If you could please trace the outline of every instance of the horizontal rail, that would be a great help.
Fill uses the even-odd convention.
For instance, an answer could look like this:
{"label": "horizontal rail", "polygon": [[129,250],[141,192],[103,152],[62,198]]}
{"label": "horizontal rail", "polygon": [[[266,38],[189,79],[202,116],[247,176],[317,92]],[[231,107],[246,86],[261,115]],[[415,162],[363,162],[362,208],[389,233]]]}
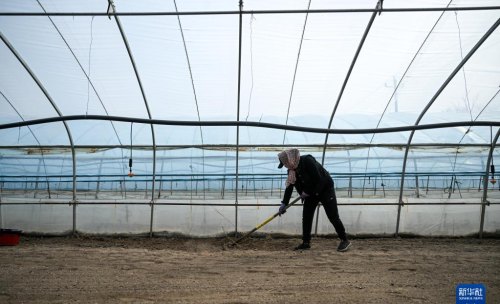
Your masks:
{"label": "horizontal rail", "polygon": [[249,121],[192,121],[166,120],[126,117],[99,115],[70,115],[68,116],[54,117],[22,121],[13,123],[1,124],[0,129],[9,129],[48,123],[87,120],[115,121],[120,122],[128,122],[158,125],[183,126],[211,126],[215,127],[228,126],[251,127],[265,128],[294,131],[313,133],[332,134],[368,134],[389,133],[421,130],[473,126],[500,127],[500,121],[471,121],[451,122],[415,125],[395,127],[359,129],[339,129],[317,128],[259,122]]}
{"label": "horizontal rail", "polygon": [[210,11],[162,12],[116,12],[112,13],[102,12],[0,12],[0,16],[107,16],[174,16],[197,15],[237,15],[241,14],[246,15],[271,14],[297,14],[334,13],[393,13],[416,12],[431,12],[454,11],[500,10],[500,6],[469,6],[467,7],[449,7],[395,8],[366,8],[356,9],[352,8],[342,9],[331,9],[287,10],[250,10],[236,11],[232,10],[222,11]]}
{"label": "horizontal rail", "polygon": [[[191,148],[220,150],[225,149],[234,149],[237,147],[244,149],[248,148],[254,151],[271,151],[275,150],[280,151],[284,148],[289,147],[312,149],[317,148],[322,150],[325,144],[296,144],[291,143],[287,144],[242,144],[238,145],[234,144],[209,144],[199,145],[195,144],[191,145],[156,145],[157,150],[168,149],[182,149]],[[326,144],[326,150],[333,149],[331,150],[349,148],[353,149],[360,148],[372,148],[376,147],[385,148],[406,148],[407,143],[344,143]],[[491,148],[491,143],[464,143],[460,144],[450,143],[412,143],[409,148],[467,148],[471,147],[484,148]],[[32,153],[36,153],[41,149],[51,150],[64,149],[71,149],[70,145],[6,145],[0,147],[0,149],[37,149]],[[97,149],[130,149],[130,145],[74,145],[75,150],[92,150],[93,153]],[[145,150],[152,149],[152,145],[137,144],[133,145],[132,149],[137,150]],[[500,147],[500,141],[494,144]]]}
{"label": "horizontal rail", "polygon": [[[397,177],[401,176],[401,172],[369,172],[365,173],[330,173],[333,178],[346,178],[351,177],[355,178],[374,177]],[[484,172],[478,172],[408,172],[404,175],[411,176],[440,176],[438,177],[447,176],[484,176]],[[157,178],[166,177],[218,177],[227,179],[229,177],[235,177],[235,173],[227,174],[192,173],[194,174],[185,173],[187,174],[157,174]],[[104,177],[127,177],[127,181],[139,181],[138,177],[151,177],[151,174],[134,174],[134,178],[130,178],[125,174],[113,174],[87,175],[81,174],[76,176],[77,178]],[[18,179],[29,178],[72,178],[74,175],[0,175],[0,178],[14,178]],[[264,173],[260,174],[242,173],[238,176],[262,179],[265,178],[281,178],[287,176],[286,174],[282,174]],[[146,179],[143,181],[151,181],[151,179]],[[156,181],[160,181],[162,179],[156,179]],[[163,179],[169,181],[172,179]],[[192,180],[190,179],[182,179],[185,180]]]}
{"label": "horizontal rail", "polygon": [[[0,205],[66,205],[70,206],[75,205],[124,205],[150,205],[152,201],[144,202],[112,202],[114,201],[102,202],[98,201],[92,202],[82,202],[78,201],[58,202],[0,202]],[[237,203],[239,204],[232,203],[171,203],[154,201],[154,206],[202,206],[225,207],[276,207],[281,205],[279,204],[253,204]],[[422,205],[428,205],[432,206],[441,205],[480,205],[483,203],[479,202],[475,203],[471,202],[432,202],[428,203],[403,203],[403,205],[411,205],[415,206]],[[399,203],[376,203],[336,203],[340,206],[399,206]],[[500,203],[491,202],[487,205],[500,205]],[[303,204],[299,204],[296,206],[300,206]]]}

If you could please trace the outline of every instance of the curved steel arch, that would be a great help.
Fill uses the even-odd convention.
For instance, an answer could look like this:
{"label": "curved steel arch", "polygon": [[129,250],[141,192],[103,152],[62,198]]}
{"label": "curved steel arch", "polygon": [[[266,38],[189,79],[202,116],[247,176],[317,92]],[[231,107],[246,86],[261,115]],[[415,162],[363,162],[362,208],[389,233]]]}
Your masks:
{"label": "curved steel arch", "polygon": [[[58,115],[59,117],[63,117],[62,112],[58,108],[56,104],[43,85],[28,65],[3,34],[0,30],[0,38],[14,55],[29,74],[43,93],[50,103]],[[76,231],[76,156],[73,139],[68,125],[66,121],[62,121],[67,133],[71,148],[72,158],[72,194],[73,216],[73,233],[77,232]]]}
{"label": "curved steel arch", "polygon": [[[88,82],[92,88],[103,108],[107,116],[109,114],[106,107],[89,76],[83,67],[80,61],[77,57],[73,50],[70,46],[68,42],[59,29],[53,20],[50,15],[46,16],[48,17],[51,23],[65,44],[75,60],[78,65],[85,76]],[[119,137],[116,129],[112,121],[111,123],[112,127],[120,145],[122,144],[122,143]],[[46,12],[45,8],[42,5],[39,0],[37,0],[38,3],[44,12]]]}
{"label": "curved steel arch", "polygon": [[[500,17],[481,38],[474,46],[458,65],[452,72],[438,90],[428,103],[420,114],[416,121],[414,125],[417,126],[420,122],[428,110],[446,87],[449,83],[465,64],[479,48],[496,29],[500,23]],[[400,191],[398,201],[398,212],[397,219],[395,236],[398,236],[399,230],[400,218],[401,212],[401,208],[403,203],[402,199],[403,193],[407,159],[410,147],[415,131],[416,130],[412,130],[405,151],[403,162],[403,166],[402,170],[401,179]]]}
{"label": "curved steel arch", "polygon": [[[137,79],[144,102],[148,115],[149,119],[152,119],[151,111],[150,110],[142,83],[137,68],[135,61],[133,57],[131,49],[120,21],[118,16],[115,16],[115,20],[125,45],[128,54]],[[150,227],[150,236],[152,236],[153,222],[154,209],[155,193],[156,171],[156,143],[155,139],[154,124],[150,124],[151,129],[153,148],[153,163],[152,186],[151,206]]]}
{"label": "curved steel arch", "polygon": [[483,238],[484,221],[486,205],[489,205],[489,202],[487,201],[488,179],[488,175],[491,162],[492,164],[493,154],[494,150],[497,142],[500,136],[500,129],[499,129],[496,134],[494,139],[492,140],[485,171],[485,174],[483,178],[483,194],[481,202],[481,216],[480,223],[479,238]]}
{"label": "curved steel arch", "polygon": [[[44,154],[42,146],[39,140],[33,131],[30,126],[26,126],[38,144],[37,148],[40,150],[41,157],[41,161],[43,164],[44,169],[46,177],[47,184],[47,188],[49,199],[51,198],[50,187],[50,185],[47,176],[47,172]],[[21,120],[25,121],[25,120],[21,114],[5,95],[4,95],[2,91],[0,89],[0,94],[7,102],[12,108],[14,110]]]}
{"label": "curved steel arch", "polygon": [[[438,18],[422,42],[418,49],[415,53],[398,82],[394,89],[394,90],[389,99],[379,119],[375,128],[379,127],[384,116],[389,106],[400,86],[414,62],[420,52],[426,43],[428,39],[433,32],[437,25],[439,23],[445,12],[444,10]],[[365,169],[368,165],[368,161],[370,157],[370,147],[368,150],[368,154]],[[375,134],[373,134],[370,143],[370,144],[374,141]],[[447,4],[447,9],[452,1],[452,0]]]}
{"label": "curved steel arch", "polygon": [[[457,146],[457,150],[455,153],[455,157],[453,165],[453,170],[455,170],[456,163],[459,150],[458,150],[461,145],[462,142],[470,131],[472,127],[468,127],[467,129],[463,134]],[[476,117],[474,120],[475,122],[479,117],[490,104],[500,92],[500,89],[498,89],[496,93],[493,96],[486,104]]]}
{"label": "curved steel arch", "polygon": [[[357,49],[350,66],[338,96],[335,104],[329,121],[328,128],[330,128],[332,124],[333,119],[341,99],[344,91],[353,69],[359,55],[366,39],[373,23],[377,13],[377,11],[374,11],[370,19]],[[321,164],[324,164],[325,155],[326,151],[326,146],[328,142],[328,133],[325,137],[324,149],[323,150]],[[381,6],[381,0],[377,2],[376,10]]]}

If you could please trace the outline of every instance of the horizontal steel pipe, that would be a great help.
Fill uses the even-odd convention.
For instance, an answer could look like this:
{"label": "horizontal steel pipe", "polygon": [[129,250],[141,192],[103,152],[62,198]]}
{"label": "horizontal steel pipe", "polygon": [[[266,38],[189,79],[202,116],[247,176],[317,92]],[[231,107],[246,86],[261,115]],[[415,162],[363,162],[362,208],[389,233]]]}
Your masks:
{"label": "horizontal steel pipe", "polygon": [[237,15],[241,14],[246,15],[273,14],[303,14],[307,13],[311,14],[324,13],[391,13],[418,12],[431,12],[456,11],[499,10],[500,6],[469,6],[467,7],[442,7],[388,8],[366,8],[356,9],[352,8],[342,9],[324,9],[280,10],[267,10],[219,11],[210,11],[162,12],[116,12],[112,13],[102,12],[0,12],[0,16],[102,16],[106,17],[111,16],[174,16],[199,15]]}
{"label": "horizontal steel pipe", "polygon": [[187,121],[165,120],[127,117],[99,115],[68,115],[70,116],[55,117],[22,121],[14,123],[0,124],[0,130],[48,123],[74,121],[91,120],[128,122],[159,125],[182,126],[211,126],[215,127],[228,126],[251,127],[265,128],[305,132],[309,133],[338,134],[368,134],[389,133],[421,130],[473,126],[500,127],[500,121],[470,121],[452,122],[428,124],[372,129],[374,128],[364,129],[334,129],[316,128],[295,126],[279,124],[249,121]]}
{"label": "horizontal steel pipe", "polygon": [[[94,202],[84,202],[76,201],[76,203],[70,202],[54,202],[45,201],[41,202],[1,202],[0,205],[67,205],[69,206],[74,204],[79,205],[150,205],[151,201],[145,202],[115,202],[111,201],[105,202],[96,201]],[[231,207],[237,206],[233,203],[177,203],[155,202],[155,206],[208,206]],[[442,203],[433,202],[429,203],[406,203],[402,205],[414,205],[412,206],[421,205],[423,206],[427,205],[431,206],[440,205],[481,205],[481,203],[456,202]],[[347,206],[398,206],[398,203],[338,203],[338,205]],[[237,207],[276,207],[281,205],[279,204],[250,204],[238,203]],[[500,205],[500,203],[491,202],[490,205]]]}
{"label": "horizontal steel pipe", "polygon": [[[288,144],[241,144],[237,147],[245,149],[249,148],[253,151],[273,151],[268,148],[271,148],[280,151],[287,147],[293,147],[305,149],[323,149],[324,144],[296,144],[290,143]],[[407,143],[345,143],[338,143],[334,144],[328,144],[326,150],[345,149],[372,148],[376,147],[381,148],[406,148]],[[230,149],[235,149],[237,145],[233,144],[195,144],[191,145],[156,145],[157,150],[168,150],[192,148],[213,150]],[[491,144],[487,143],[483,144],[477,143],[463,143],[459,144],[449,143],[412,143],[409,147],[416,148],[467,148],[471,147],[484,148],[490,148]],[[70,145],[6,145],[0,147],[0,149],[48,149],[52,150],[63,149],[70,149]],[[97,149],[130,149],[130,145],[75,145],[75,150],[90,150],[94,151]],[[151,145],[138,144],[133,146],[133,150],[146,150],[151,149]],[[496,143],[495,146],[500,146],[500,143]]]}
{"label": "horizontal steel pipe", "polygon": [[[342,178],[351,177],[355,178],[382,177],[397,177],[401,176],[401,172],[371,172],[367,173],[330,173],[333,178]],[[485,174],[481,172],[461,172],[458,171],[454,172],[409,172],[405,174],[408,176],[437,176],[441,177],[462,176],[468,176],[479,177]],[[228,179],[228,177],[235,177],[235,173],[227,174],[212,174],[208,173],[204,174],[200,173],[201,174],[159,174],[158,177],[218,177]],[[42,177],[53,178],[69,178],[73,175],[0,175],[0,178],[13,178],[22,179],[15,182],[26,182],[25,178],[38,178]],[[277,174],[267,173],[258,174],[244,173],[238,176],[247,177],[251,179],[265,179],[286,177],[286,174]],[[123,177],[127,175],[112,174],[88,175],[83,174],[79,175],[75,175],[79,178],[104,177]],[[150,180],[150,179],[139,180],[138,177],[150,177],[150,174],[135,174],[133,178],[127,178],[125,182],[143,181]],[[157,181],[186,181],[195,180],[197,179],[186,178],[184,179],[157,179]],[[69,182],[62,180],[62,181],[58,179],[57,182]],[[123,179],[119,179],[118,181],[123,181]],[[217,179],[209,179],[213,181]],[[83,180],[79,180],[81,183]]]}

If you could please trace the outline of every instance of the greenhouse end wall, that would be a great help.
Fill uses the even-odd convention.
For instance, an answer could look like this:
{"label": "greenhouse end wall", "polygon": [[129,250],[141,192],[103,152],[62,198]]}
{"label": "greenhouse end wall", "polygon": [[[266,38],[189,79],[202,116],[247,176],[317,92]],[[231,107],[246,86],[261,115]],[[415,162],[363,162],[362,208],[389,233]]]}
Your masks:
{"label": "greenhouse end wall", "polygon": [[[480,231],[481,205],[479,199],[444,200],[434,201],[435,205],[421,205],[422,199],[409,198],[401,210],[400,234],[428,236],[460,236],[475,235]],[[228,206],[228,200],[214,200],[209,207],[204,200],[183,200],[184,205],[178,206],[179,200],[162,200],[154,206],[153,227],[153,234],[175,234],[196,237],[220,236],[235,232],[235,206]],[[150,230],[151,208],[145,199],[144,205],[129,205],[125,204],[107,205],[88,204],[76,206],[76,231],[80,233],[99,234],[148,234]],[[339,213],[349,234],[355,236],[393,236],[396,230],[398,209],[394,199],[370,199],[340,198],[339,203]],[[73,226],[72,206],[66,203],[62,205],[23,205],[7,199],[8,205],[1,204],[1,222],[4,227],[20,229],[26,233],[47,234],[67,234],[72,232]],[[239,201],[237,231],[242,232],[249,231],[275,213],[278,207],[277,199],[246,199]],[[258,231],[265,233],[291,235],[300,235],[302,228],[301,220],[302,209],[300,204],[289,208],[286,214],[274,220]],[[491,200],[498,205],[486,206],[484,229],[485,233],[498,234],[500,230],[500,199]],[[324,213],[320,211],[317,226],[317,234],[322,235],[336,234]]]}

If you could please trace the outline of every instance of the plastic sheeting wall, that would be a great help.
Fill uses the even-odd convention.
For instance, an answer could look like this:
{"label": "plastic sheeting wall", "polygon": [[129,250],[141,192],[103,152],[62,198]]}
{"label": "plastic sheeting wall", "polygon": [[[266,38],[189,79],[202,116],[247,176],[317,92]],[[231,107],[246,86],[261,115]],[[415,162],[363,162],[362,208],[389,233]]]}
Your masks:
{"label": "plastic sheeting wall", "polygon": [[[476,203],[476,205],[435,205],[431,206],[413,205],[402,206],[401,214],[400,233],[428,236],[460,236],[478,233],[480,224],[480,200],[441,200],[441,202],[456,203]],[[155,205],[153,228],[154,233],[176,233],[194,236],[215,236],[235,231],[235,206],[179,206]],[[79,205],[77,209],[76,228],[78,232],[103,234],[130,233],[149,233],[150,207],[133,205]],[[375,204],[386,203],[394,203],[394,200],[372,199],[368,200],[343,198],[339,200],[339,210],[341,218],[349,234],[356,235],[394,235],[397,216],[397,206],[377,205],[341,205],[346,204],[367,202]],[[72,226],[72,207],[40,205],[34,206],[18,205],[2,205],[1,210],[2,223],[6,227],[16,228],[28,232],[47,233],[54,234],[71,232]],[[251,230],[277,211],[276,200],[263,199],[258,201],[259,207],[238,206],[238,231],[242,232]],[[302,205],[291,206],[285,215],[277,218],[262,228],[259,232],[300,235],[302,230],[301,221]],[[484,232],[500,233],[500,207],[496,205],[486,207]],[[335,234],[334,230],[322,210],[318,222],[318,234]],[[256,200],[241,200],[239,204],[255,204]],[[418,199],[409,199],[407,203],[423,203]],[[193,200],[192,203],[202,203],[206,202]],[[167,204],[177,201],[162,201]],[[225,203],[222,201],[213,201],[213,203]],[[500,204],[500,199],[492,201]]]}

